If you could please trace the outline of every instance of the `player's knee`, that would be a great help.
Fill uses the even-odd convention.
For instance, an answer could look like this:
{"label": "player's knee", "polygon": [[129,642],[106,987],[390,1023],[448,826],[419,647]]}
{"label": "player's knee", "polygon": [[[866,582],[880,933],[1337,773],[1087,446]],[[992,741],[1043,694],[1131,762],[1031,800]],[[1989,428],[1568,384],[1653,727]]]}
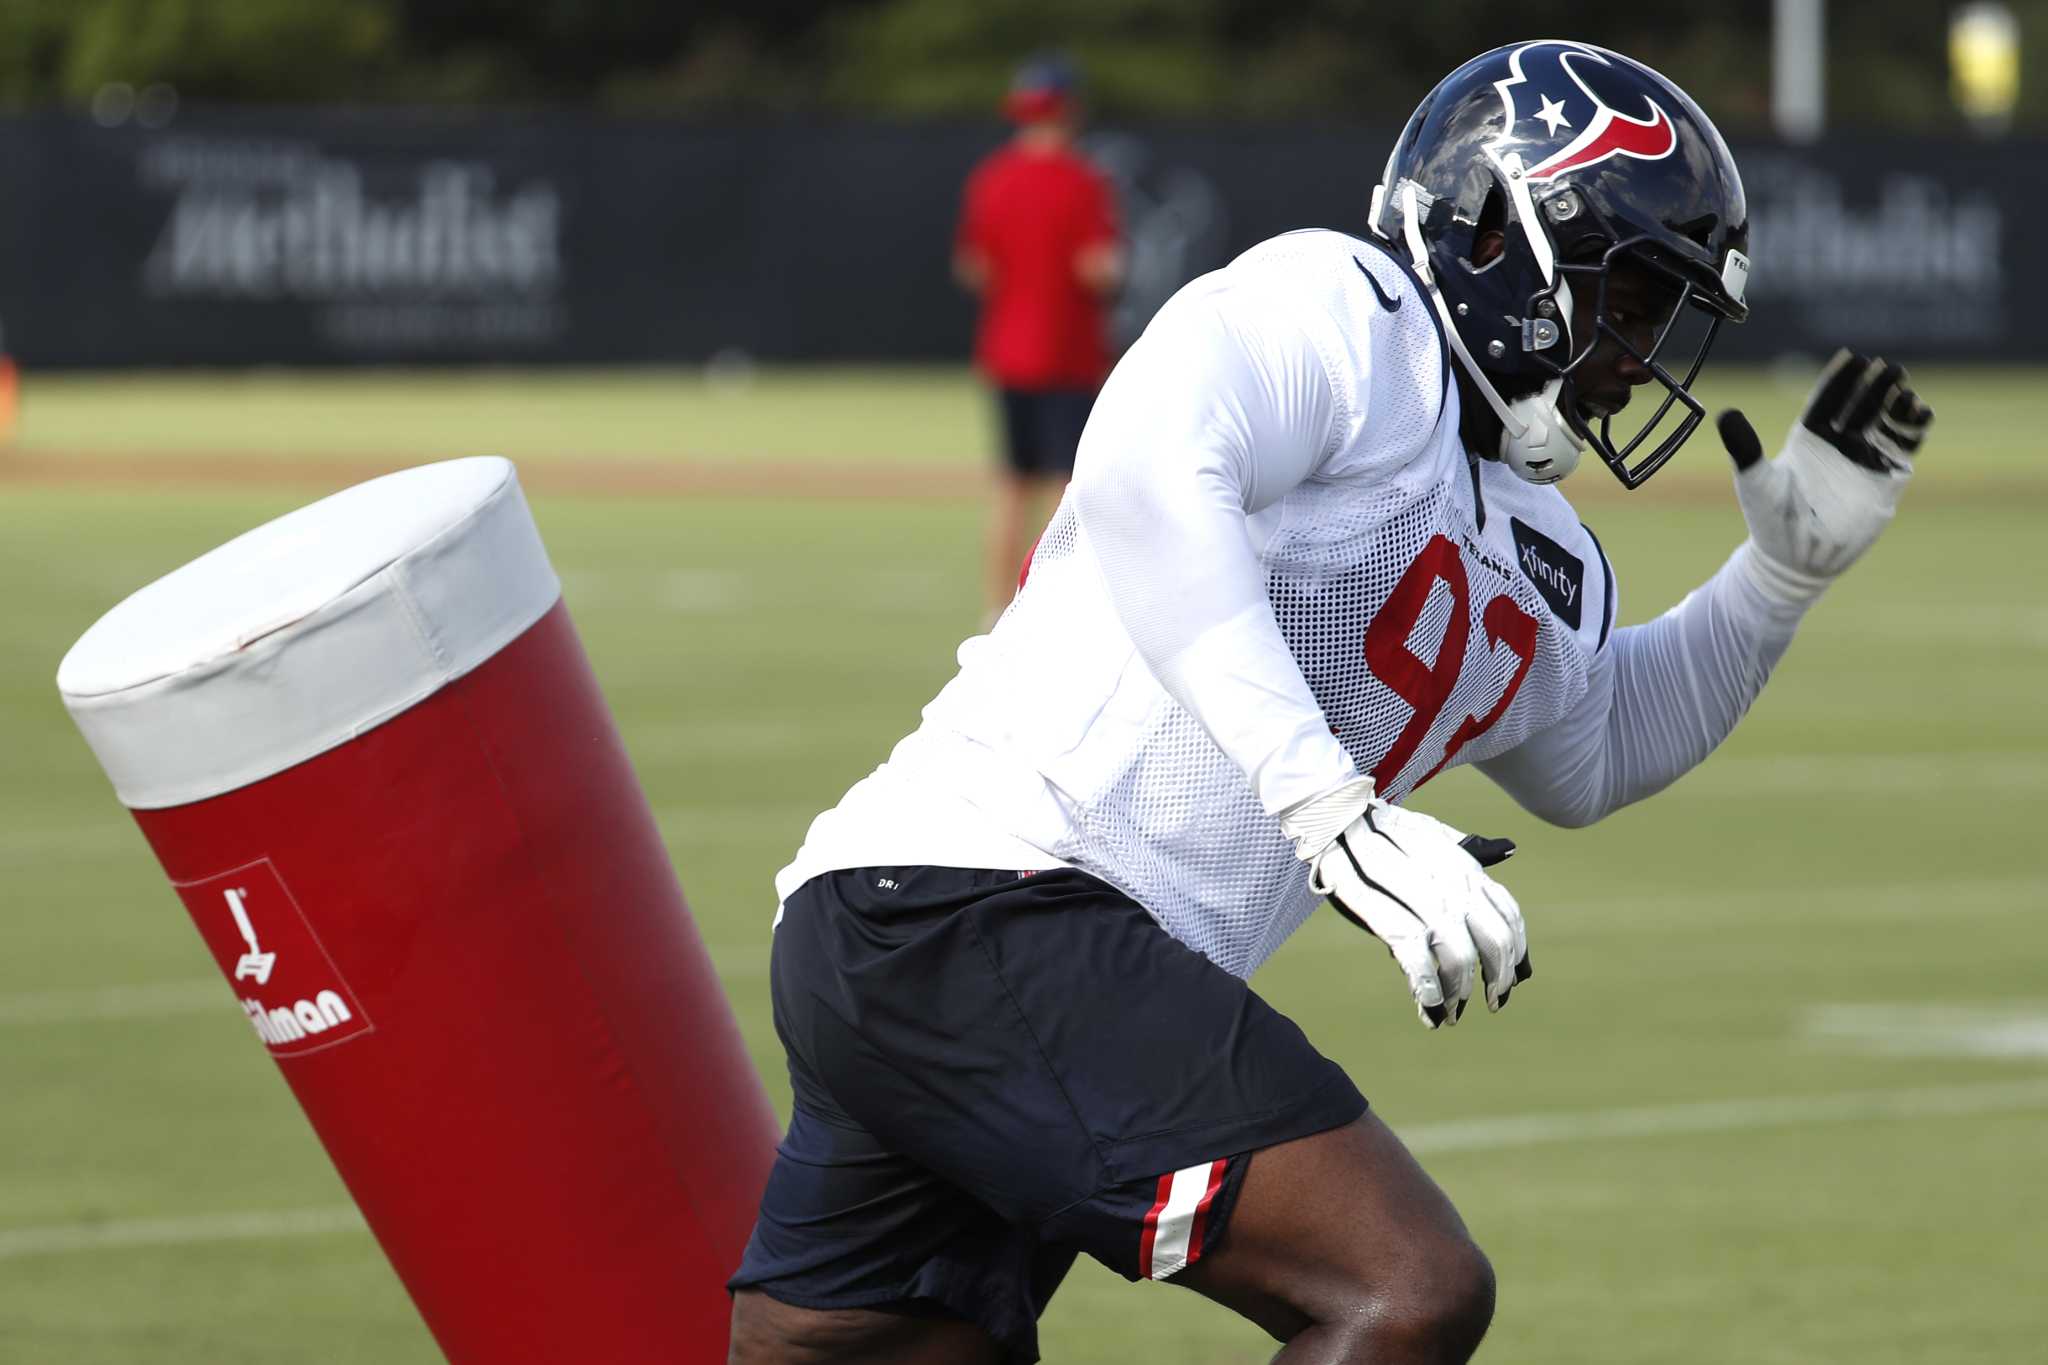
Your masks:
{"label": "player's knee", "polygon": [[1495,1277],[1488,1258],[1470,1242],[1459,1238],[1431,1248],[1409,1247],[1403,1265],[1390,1277],[1383,1275],[1359,1282],[1341,1303],[1324,1303],[1316,1316],[1324,1332],[1334,1328],[1343,1340],[1346,1361],[1427,1362],[1431,1365],[1463,1365],[1476,1350],[1492,1319],[1495,1299]]}
{"label": "player's knee", "polygon": [[864,1324],[848,1321],[848,1315],[805,1310],[786,1305],[758,1291],[744,1290],[734,1293],[728,1365],[819,1365],[867,1346]]}
{"label": "player's knee", "polygon": [[762,1365],[777,1358],[781,1335],[773,1327],[773,1301],[756,1291],[741,1290],[733,1295],[728,1365]]}
{"label": "player's knee", "polygon": [[1489,1259],[1470,1241],[1462,1240],[1445,1244],[1390,1288],[1378,1294],[1371,1310],[1380,1344],[1397,1346],[1390,1358],[1461,1365],[1475,1352],[1493,1317],[1496,1292],[1495,1276]]}
{"label": "player's knee", "polygon": [[879,1310],[812,1310],[785,1304],[755,1289],[735,1292],[727,1365],[834,1365],[839,1362],[871,1362],[929,1358],[965,1361],[996,1360],[994,1346],[976,1326],[961,1320]]}

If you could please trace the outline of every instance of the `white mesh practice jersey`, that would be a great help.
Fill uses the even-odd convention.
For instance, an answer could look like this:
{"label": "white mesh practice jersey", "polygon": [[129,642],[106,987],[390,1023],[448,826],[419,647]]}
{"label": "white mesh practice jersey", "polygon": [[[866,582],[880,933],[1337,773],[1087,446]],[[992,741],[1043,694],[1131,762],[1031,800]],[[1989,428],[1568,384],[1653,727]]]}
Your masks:
{"label": "white mesh practice jersey", "polygon": [[[1447,767],[1502,757],[1580,708],[1586,713],[1572,752],[1493,774],[1527,803],[1557,768],[1582,785],[1608,781],[1600,750],[1612,695],[1613,578],[1600,548],[1557,489],[1526,484],[1497,462],[1469,459],[1458,436],[1458,396],[1431,304],[1406,268],[1379,245],[1339,233],[1309,230],[1274,238],[1175,294],[1109,378],[1086,429],[1073,482],[1032,556],[1021,591],[992,631],[961,646],[958,672],[883,766],[813,824],[803,849],[777,879],[780,894],[831,868],[918,863],[1025,870],[1070,864],[1103,878],[1142,903],[1171,933],[1232,972],[1248,976],[1315,908],[1306,868],[1280,830],[1279,813],[1366,773],[1397,802]],[[1681,734],[1683,753],[1612,799],[1630,799],[1682,772],[1727,732],[1783,643],[1736,660],[1732,715],[1655,721]],[[1697,635],[1712,634],[1740,583],[1703,601]]]}

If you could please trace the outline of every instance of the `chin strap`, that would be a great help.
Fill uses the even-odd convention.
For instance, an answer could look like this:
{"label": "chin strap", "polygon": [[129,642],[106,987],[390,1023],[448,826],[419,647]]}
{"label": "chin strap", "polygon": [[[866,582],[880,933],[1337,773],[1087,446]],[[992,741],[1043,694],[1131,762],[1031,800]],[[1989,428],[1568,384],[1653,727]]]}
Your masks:
{"label": "chin strap", "polygon": [[1527,418],[1524,431],[1512,438],[1503,432],[1501,457],[1520,478],[1535,484],[1557,483],[1576,469],[1584,445],[1562,417],[1559,403],[1563,379],[1553,379],[1536,393],[1514,400],[1509,406],[1521,410]]}
{"label": "chin strap", "polygon": [[[1432,271],[1420,229],[1419,187],[1411,180],[1399,185],[1401,234],[1415,270],[1441,322],[1446,341],[1476,389],[1500,421],[1503,430],[1498,455],[1523,480],[1538,484],[1556,483],[1576,468],[1581,445],[1560,415],[1557,405],[1563,379],[1551,380],[1536,393],[1510,402],[1500,396],[1466,345]],[[1385,185],[1374,188],[1371,223],[1384,238]],[[1567,284],[1558,285],[1561,306],[1569,317],[1571,302]],[[1528,198],[1526,186],[1521,186],[1523,201]]]}
{"label": "chin strap", "polygon": [[1455,323],[1448,305],[1434,279],[1419,224],[1418,188],[1413,181],[1404,181],[1399,188],[1401,199],[1401,230],[1415,269],[1442,323],[1445,337],[1466,372],[1497,416],[1510,437],[1518,439],[1526,434],[1527,424],[1514,413],[1489,382],[1466,346]]}

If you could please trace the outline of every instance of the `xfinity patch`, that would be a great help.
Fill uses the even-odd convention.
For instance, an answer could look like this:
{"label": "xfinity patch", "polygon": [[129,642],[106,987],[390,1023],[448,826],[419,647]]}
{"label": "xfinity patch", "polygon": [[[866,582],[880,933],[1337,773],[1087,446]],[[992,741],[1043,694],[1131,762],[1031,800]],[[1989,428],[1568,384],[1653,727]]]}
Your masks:
{"label": "xfinity patch", "polygon": [[1575,631],[1580,628],[1584,578],[1584,562],[1553,540],[1515,516],[1510,521],[1518,566],[1559,618]]}

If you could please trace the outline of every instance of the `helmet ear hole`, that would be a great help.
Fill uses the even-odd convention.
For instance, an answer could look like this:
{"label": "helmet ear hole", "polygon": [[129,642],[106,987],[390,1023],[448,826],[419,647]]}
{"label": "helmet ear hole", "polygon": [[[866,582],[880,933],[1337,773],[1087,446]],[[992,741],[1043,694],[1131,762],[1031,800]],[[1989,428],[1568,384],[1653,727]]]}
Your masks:
{"label": "helmet ear hole", "polygon": [[1483,202],[1475,225],[1470,263],[1475,270],[1484,270],[1496,262],[1502,255],[1507,224],[1506,198],[1499,186],[1490,188]]}

